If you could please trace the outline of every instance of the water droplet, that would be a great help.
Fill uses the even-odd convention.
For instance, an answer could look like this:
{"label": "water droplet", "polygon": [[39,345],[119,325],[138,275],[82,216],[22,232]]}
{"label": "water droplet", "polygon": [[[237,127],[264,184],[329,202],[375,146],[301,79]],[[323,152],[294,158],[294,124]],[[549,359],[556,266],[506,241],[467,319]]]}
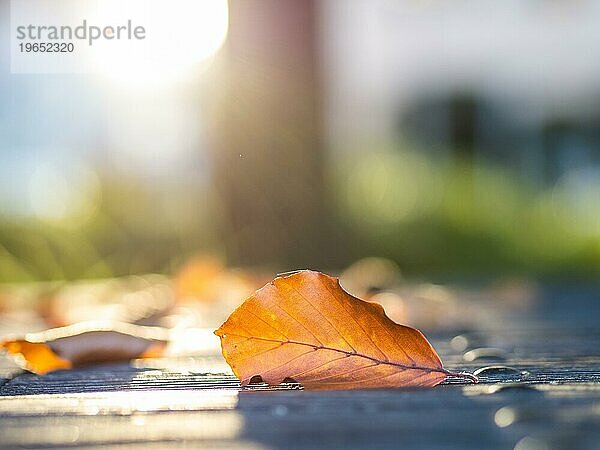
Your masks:
{"label": "water droplet", "polygon": [[526,391],[534,393],[541,393],[535,387],[529,384],[523,383],[512,383],[508,384],[502,384],[498,385],[494,393],[511,390],[519,390]]}
{"label": "water droplet", "polygon": [[506,353],[504,350],[496,348],[483,348],[483,347],[468,351],[463,355],[463,359],[468,362],[475,361],[481,359],[504,360],[506,357]]}
{"label": "water droplet", "polygon": [[272,408],[272,414],[277,417],[285,417],[288,413],[288,408],[284,405],[277,405]]}
{"label": "water droplet", "polygon": [[491,365],[493,366],[488,366],[477,369],[473,374],[477,376],[488,376],[497,375],[512,374],[516,375],[525,376],[529,375],[529,372],[524,370],[522,371],[513,367],[500,365]]}
{"label": "water droplet", "polygon": [[502,407],[495,413],[494,420],[497,426],[503,428],[509,426],[514,423],[517,417],[517,414],[515,409],[511,407]]}
{"label": "water droplet", "polygon": [[469,342],[468,338],[464,335],[457,335],[450,341],[450,345],[453,350],[462,352],[466,350],[469,346]]}
{"label": "water droplet", "polygon": [[550,448],[547,442],[538,438],[534,438],[530,436],[527,436],[518,441],[513,450],[549,450]]}

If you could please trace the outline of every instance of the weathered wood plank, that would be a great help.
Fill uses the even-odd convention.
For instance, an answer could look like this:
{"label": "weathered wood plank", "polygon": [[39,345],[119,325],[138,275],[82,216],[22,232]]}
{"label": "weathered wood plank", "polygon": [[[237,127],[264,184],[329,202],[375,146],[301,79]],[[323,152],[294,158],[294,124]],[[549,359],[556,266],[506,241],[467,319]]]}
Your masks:
{"label": "weathered wood plank", "polygon": [[[474,370],[489,366],[501,366],[482,371],[480,385],[458,384],[453,380],[432,390],[420,391],[393,390],[318,392],[300,391],[291,386],[277,390],[260,385],[243,391],[219,355],[198,358],[148,360],[130,364],[114,364],[53,373],[43,377],[22,372],[13,378],[15,367],[0,362],[0,389],[0,448],[66,448],[73,447],[117,449],[218,448],[262,449],[267,448],[304,449],[310,448],[377,449],[397,448],[420,449],[501,449],[514,448],[581,449],[600,448],[600,337],[599,316],[593,313],[597,307],[596,293],[578,300],[578,309],[586,304],[590,311],[582,321],[579,313],[563,323],[556,309],[544,316],[518,318],[494,330],[470,330],[459,335],[433,335],[432,342],[449,368]],[[563,309],[569,307],[563,300],[555,302]]]}

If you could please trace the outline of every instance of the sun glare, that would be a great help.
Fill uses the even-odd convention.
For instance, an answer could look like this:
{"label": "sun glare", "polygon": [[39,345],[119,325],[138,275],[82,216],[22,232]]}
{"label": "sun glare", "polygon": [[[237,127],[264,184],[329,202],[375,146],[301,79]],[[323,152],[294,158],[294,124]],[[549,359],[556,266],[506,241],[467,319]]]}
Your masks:
{"label": "sun glare", "polygon": [[196,1],[192,0],[174,0],[169,2],[154,0],[138,0],[118,1],[110,0],[100,3],[90,16],[90,21],[103,26],[118,26],[130,24],[131,27],[143,27],[143,39],[125,39],[99,40],[93,43],[91,55],[91,62],[94,72],[99,73],[112,80],[135,86],[161,85],[193,78],[203,64],[215,54],[223,44],[228,30],[228,9],[227,0]]}

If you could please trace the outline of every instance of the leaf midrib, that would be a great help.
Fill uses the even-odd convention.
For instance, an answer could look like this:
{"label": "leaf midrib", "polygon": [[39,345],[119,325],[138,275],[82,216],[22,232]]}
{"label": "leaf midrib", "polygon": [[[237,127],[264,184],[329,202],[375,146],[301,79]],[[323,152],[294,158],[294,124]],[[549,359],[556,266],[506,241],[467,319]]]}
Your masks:
{"label": "leaf midrib", "polygon": [[[370,360],[378,364],[388,365],[400,368],[404,370],[412,370],[428,372],[437,372],[449,376],[455,375],[454,373],[442,367],[427,367],[415,365],[407,365],[388,360],[383,360],[356,352],[351,352],[322,345],[320,346],[304,342],[290,340],[284,341],[276,339],[272,339],[253,336],[242,335],[234,333],[225,333],[226,336],[234,336],[263,341],[280,343],[281,345],[290,344],[299,345],[313,348],[315,351],[320,350],[327,350],[337,352],[349,356],[355,356]],[[268,350],[272,351],[273,349]]]}

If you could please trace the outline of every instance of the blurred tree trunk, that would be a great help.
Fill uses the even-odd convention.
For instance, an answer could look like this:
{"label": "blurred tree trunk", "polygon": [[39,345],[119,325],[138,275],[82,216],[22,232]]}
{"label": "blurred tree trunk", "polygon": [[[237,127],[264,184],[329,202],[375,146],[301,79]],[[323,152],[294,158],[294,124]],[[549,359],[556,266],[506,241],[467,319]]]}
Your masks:
{"label": "blurred tree trunk", "polygon": [[216,87],[222,91],[219,100],[219,118],[214,129],[214,177],[222,219],[220,234],[226,246],[230,263],[246,265],[274,265],[291,268],[319,265],[326,250],[326,233],[323,229],[327,223],[324,204],[323,147],[317,60],[316,24],[316,2],[311,0],[230,0],[230,25],[228,39],[222,55],[222,75]]}

